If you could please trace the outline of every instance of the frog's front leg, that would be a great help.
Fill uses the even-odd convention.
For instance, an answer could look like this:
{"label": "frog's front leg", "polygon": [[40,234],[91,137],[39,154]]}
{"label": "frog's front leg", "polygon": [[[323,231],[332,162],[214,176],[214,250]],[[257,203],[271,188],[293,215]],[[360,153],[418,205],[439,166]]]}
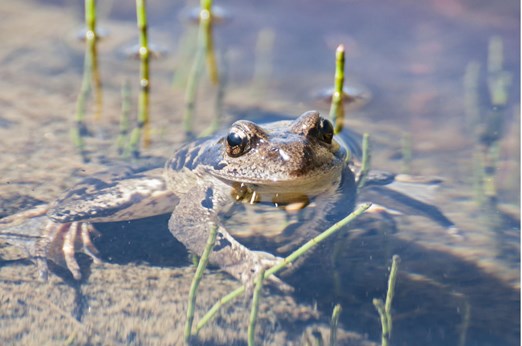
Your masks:
{"label": "frog's front leg", "polygon": [[177,202],[177,197],[167,189],[162,173],[162,168],[138,173],[128,172],[121,175],[108,174],[104,172],[86,179],[66,192],[53,203],[13,215],[0,220],[0,237],[12,244],[23,248],[39,265],[41,276],[45,277],[47,270],[47,260],[68,269],[77,280],[81,278],[80,268],[74,256],[76,252],[82,252],[92,257],[95,262],[102,262],[96,257],[97,252],[90,239],[90,234],[94,232],[93,223],[132,220],[171,212]]}
{"label": "frog's front leg", "polygon": [[[211,263],[215,264],[243,283],[250,286],[262,269],[266,269],[278,263],[283,259],[264,252],[252,251],[234,239],[218,221],[219,211],[225,206],[230,204],[230,196],[224,196],[217,192],[211,186],[200,190],[193,191],[189,194],[180,197],[180,202],[176,207],[169,221],[169,228],[174,237],[184,244],[190,251],[200,256],[204,249],[209,235],[209,231],[213,224],[219,225],[215,244],[209,259]],[[271,281],[283,290],[291,290],[289,286],[272,276]]]}

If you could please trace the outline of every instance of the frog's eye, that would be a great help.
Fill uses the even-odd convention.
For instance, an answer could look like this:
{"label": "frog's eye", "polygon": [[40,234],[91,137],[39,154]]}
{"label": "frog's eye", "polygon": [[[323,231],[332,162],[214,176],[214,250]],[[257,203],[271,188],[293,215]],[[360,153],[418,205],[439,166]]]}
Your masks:
{"label": "frog's eye", "polygon": [[319,122],[319,138],[325,142],[329,144],[331,144],[334,133],[333,125],[332,124],[329,120],[322,118],[321,118]]}
{"label": "frog's eye", "polygon": [[245,153],[248,141],[246,134],[238,131],[239,132],[231,132],[227,135],[226,140],[227,144],[226,149],[228,155],[232,157],[237,157]]}

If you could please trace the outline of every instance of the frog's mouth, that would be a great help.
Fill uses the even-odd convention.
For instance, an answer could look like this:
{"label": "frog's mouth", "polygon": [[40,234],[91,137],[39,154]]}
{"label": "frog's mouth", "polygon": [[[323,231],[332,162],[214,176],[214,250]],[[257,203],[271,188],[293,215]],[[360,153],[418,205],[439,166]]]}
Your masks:
{"label": "frog's mouth", "polygon": [[212,171],[211,174],[226,184],[235,188],[244,189],[255,191],[260,194],[285,195],[302,195],[313,196],[322,193],[330,188],[339,184],[342,173],[342,166],[332,165],[331,167],[308,171],[306,175],[300,176],[287,175],[281,176],[273,176],[269,178],[259,177],[239,174],[239,172],[235,171],[224,173],[217,171]]}

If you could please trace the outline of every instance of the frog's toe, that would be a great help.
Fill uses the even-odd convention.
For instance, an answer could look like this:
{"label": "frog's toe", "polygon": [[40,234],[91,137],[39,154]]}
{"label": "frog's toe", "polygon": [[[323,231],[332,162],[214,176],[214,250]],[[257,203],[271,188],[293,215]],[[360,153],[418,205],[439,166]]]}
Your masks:
{"label": "frog's toe", "polygon": [[97,235],[100,233],[89,223],[81,223],[81,243],[83,247],[82,252],[88,255],[92,259],[94,263],[98,264],[102,264],[103,262],[101,258],[99,258],[99,253],[98,251],[92,242],[91,238],[91,234]]}
{"label": "frog's toe", "polygon": [[278,257],[267,252],[259,251],[253,251],[255,254],[257,258],[255,262],[260,267],[267,269],[273,266],[280,264],[284,259],[280,257]]}
{"label": "frog's toe", "polygon": [[[269,253],[260,251],[253,251],[256,255],[257,259],[251,269],[251,274],[248,280],[247,286],[255,281],[262,270],[266,270],[281,263],[284,259],[280,257],[275,256]],[[267,281],[278,289],[283,292],[291,292],[295,289],[274,275],[272,275],[266,279]]]}
{"label": "frog's toe", "polygon": [[90,223],[76,222],[62,224],[49,221],[45,231],[47,240],[41,245],[42,251],[46,253],[46,257],[58,265],[68,269],[76,280],[80,280],[82,275],[79,265],[75,257],[76,252],[81,252],[86,254],[93,259],[96,264],[102,262],[98,256],[98,252],[91,240],[91,234],[96,232],[94,228]]}
{"label": "frog's toe", "polygon": [[67,226],[63,228],[64,235],[62,248],[63,254],[63,258],[65,262],[66,266],[72,274],[75,279],[77,280],[81,279],[81,273],[79,265],[76,260],[75,255],[76,240],[80,226],[78,223],[72,223]]}

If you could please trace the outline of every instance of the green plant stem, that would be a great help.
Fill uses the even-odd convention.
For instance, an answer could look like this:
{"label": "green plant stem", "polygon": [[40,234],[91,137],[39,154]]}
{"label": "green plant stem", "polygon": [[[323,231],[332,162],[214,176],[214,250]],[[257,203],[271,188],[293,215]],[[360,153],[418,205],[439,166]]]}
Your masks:
{"label": "green plant stem", "polygon": [[98,67],[97,50],[96,44],[98,39],[98,35],[96,29],[96,0],[85,0],[85,22],[86,28],[85,37],[90,56],[90,60],[89,67],[91,71],[90,79],[92,80],[93,84],[95,111],[95,119],[98,120],[101,118],[103,98],[101,84],[101,79],[100,72]]}
{"label": "green plant stem", "polygon": [[255,328],[257,317],[260,299],[261,291],[262,293],[263,282],[265,270],[263,268],[260,272],[256,281],[256,285],[253,294],[252,304],[250,317],[248,329],[248,346],[254,346],[255,342]]}
{"label": "green plant stem", "polygon": [[501,37],[492,37],[489,42],[488,57],[488,87],[489,87],[491,103],[495,106],[502,106],[507,104],[508,94],[508,88],[510,80],[510,76],[505,71],[503,67],[504,58],[503,55],[503,43]]}
{"label": "green plant stem", "polygon": [[385,304],[384,309],[385,307],[385,312],[387,316],[388,329],[390,336],[392,331],[392,326],[391,307],[394,295],[395,286],[399,263],[400,265],[400,258],[397,254],[392,257],[392,263],[388,283],[388,287]]}
{"label": "green plant stem", "polygon": [[[207,19],[200,18],[201,24],[203,28],[203,45],[206,55],[207,66],[210,80],[213,85],[217,85],[219,82],[219,75],[217,65],[217,61],[215,52],[214,47],[214,42],[212,33],[213,29],[212,14],[209,10],[210,14],[205,17]],[[206,9],[202,11],[207,11]]]}
{"label": "green plant stem", "polygon": [[202,10],[206,10],[207,11],[211,14],[211,9],[213,4],[213,0],[201,0],[200,2],[200,6]]}
{"label": "green plant stem", "polygon": [[190,289],[189,294],[189,299],[187,311],[187,315],[185,327],[184,334],[185,343],[188,344],[190,340],[192,333],[192,326],[194,317],[194,313],[196,298],[196,293],[204,272],[208,263],[209,257],[211,253],[214,246],[217,234],[218,226],[213,224],[210,229],[208,240],[198,264]]}
{"label": "green plant stem", "polygon": [[96,39],[96,1],[94,0],[85,0],[85,12],[86,34],[86,38],[87,40],[92,39]]}
{"label": "green plant stem", "polygon": [[334,86],[334,91],[332,97],[330,111],[330,118],[334,124],[334,133],[337,134],[343,129],[344,115],[343,94],[344,80],[345,52],[343,45],[338,45],[336,52],[336,64]]}
{"label": "green plant stem", "polygon": [[[371,203],[366,203],[361,205],[354,211],[346,217],[303,245],[279,263],[266,271],[263,278],[265,279],[275,274],[293,262],[313,247],[326,239],[333,234],[341,229],[365,212],[371,205]],[[196,326],[196,333],[211,319],[212,319],[222,306],[238,296],[245,291],[245,286],[241,286],[220,299],[203,317]]]}
{"label": "green plant stem", "polygon": [[380,318],[382,331],[381,334],[381,346],[388,346],[388,334],[389,336],[388,325],[387,316],[385,312],[384,305],[383,301],[380,299],[374,298],[372,302],[378,312]]}
{"label": "green plant stem", "polygon": [[330,328],[330,334],[329,345],[331,346],[335,346],[337,342],[337,335],[338,323],[340,315],[342,311],[342,308],[340,304],[336,304],[333,310],[331,319]]}
{"label": "green plant stem", "polygon": [[357,190],[359,191],[363,188],[366,183],[367,177],[370,170],[371,160],[371,151],[369,139],[369,134],[364,132],[362,142],[362,158],[361,169],[358,175],[357,184]]}
{"label": "green plant stem", "polygon": [[213,28],[212,17],[212,0],[200,0],[200,7],[198,37],[198,42],[194,59],[187,81],[187,85],[185,93],[185,111],[183,117],[183,124],[184,132],[189,135],[193,133],[192,123],[196,102],[197,88],[202,68],[203,54],[206,55],[209,77],[212,84],[219,84],[219,76],[214,48],[212,32]]}
{"label": "green plant stem", "polygon": [[86,42],[84,58],[84,64],[82,81],[80,93],[77,98],[75,116],[75,125],[71,132],[72,141],[77,148],[84,161],[88,161],[86,154],[84,137],[88,132],[85,122],[86,106],[87,100],[93,88],[92,84],[93,78],[96,98],[96,119],[101,113],[101,84],[97,60],[96,39],[97,41],[96,30],[96,7],[95,0],[85,0],[85,21],[86,29],[85,38]]}
{"label": "green plant stem", "polygon": [[140,72],[140,90],[138,102],[138,115],[137,124],[131,135],[130,144],[130,154],[134,157],[139,156],[141,138],[143,137],[145,145],[148,145],[150,141],[149,124],[149,113],[150,75],[150,50],[148,44],[148,29],[146,7],[146,0],[136,0],[137,26],[139,30],[139,42]]}
{"label": "green plant stem", "polygon": [[392,322],[391,307],[393,299],[396,280],[400,258],[397,254],[392,257],[392,264],[391,266],[386,297],[386,301],[384,303],[381,299],[373,298],[373,304],[378,312],[380,318],[382,331],[381,334],[381,341],[383,346],[387,346],[389,341],[391,337],[392,329]]}
{"label": "green plant stem", "polygon": [[210,32],[207,30],[211,16],[211,9],[212,1],[206,0],[201,0],[200,5],[199,25],[196,52],[188,77],[185,92],[185,109],[183,117],[183,126],[184,132],[188,135],[192,134],[193,130],[193,117],[195,108],[198,82],[201,74],[204,48],[207,40],[205,37]]}

